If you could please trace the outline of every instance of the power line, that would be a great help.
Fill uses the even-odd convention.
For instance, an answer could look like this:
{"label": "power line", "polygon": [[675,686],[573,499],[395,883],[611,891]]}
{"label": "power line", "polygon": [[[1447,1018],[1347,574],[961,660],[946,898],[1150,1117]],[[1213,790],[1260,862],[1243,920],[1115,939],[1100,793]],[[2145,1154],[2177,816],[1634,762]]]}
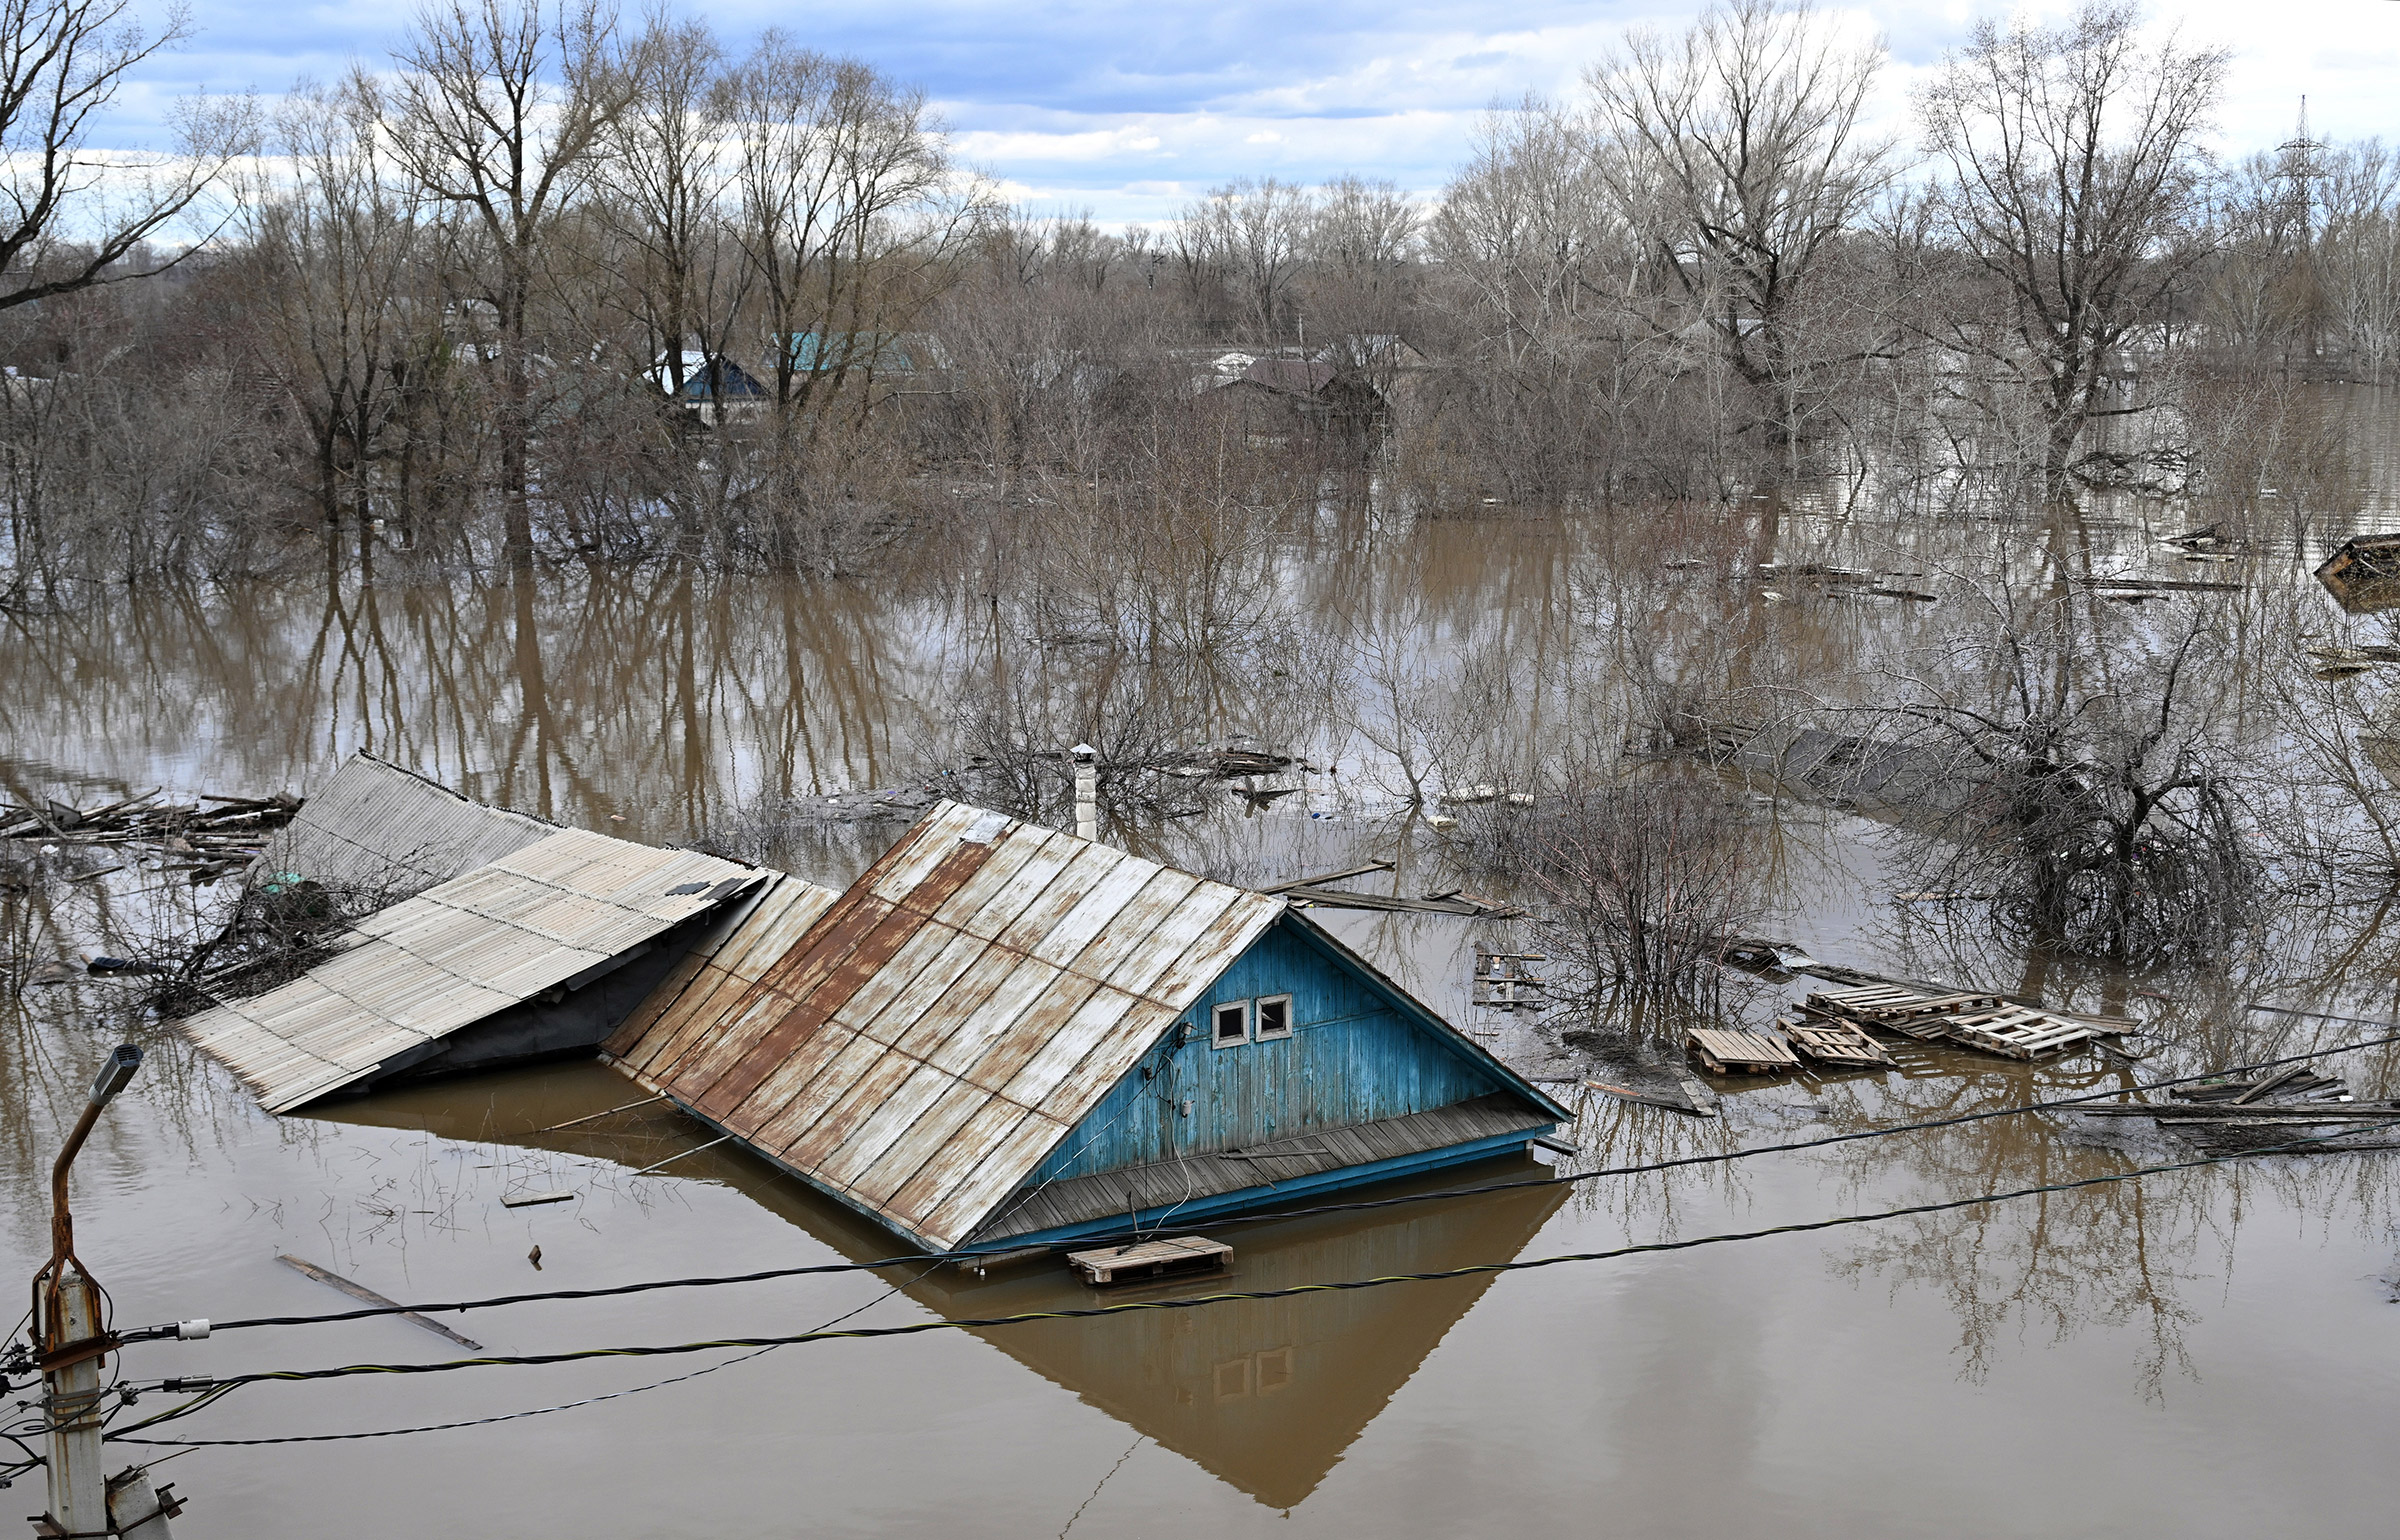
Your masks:
{"label": "power line", "polygon": [[[1642,1243],[1605,1250],[1259,1290],[972,1318],[942,1318],[896,1326],[819,1330],[776,1337],[733,1338],[669,1345],[601,1348],[532,1355],[495,1355],[419,1364],[361,1364],[310,1370],[266,1371],[225,1377],[214,1382],[202,1403],[232,1388],[253,1383],[329,1380],[374,1374],[405,1375],[440,1373],[481,1367],[540,1366],[614,1357],[652,1357],[747,1348],[766,1349],[829,1340],[899,1337],[939,1331],[981,1329],[1049,1320],[1083,1319],[1367,1289],[1402,1283],[1453,1280],[1785,1236],[1945,1212],[2137,1180],[2145,1176],[2212,1167],[2238,1159],[2296,1149],[2333,1139],[2400,1126],[2400,1115],[2390,1121],[2250,1150],[2131,1169],[2123,1172],[1937,1202],[1678,1240]],[[185,1441],[123,1438],[126,1443],[177,1444]]]}
{"label": "power line", "polygon": [[[2248,1073],[2399,1043],[2400,1032],[2388,1036],[2181,1077],[1922,1121],[1574,1173],[1224,1217],[1210,1220],[1211,1229],[1274,1222],[1326,1214],[1365,1211],[1463,1196],[1575,1184],[1607,1177],[1649,1174],[1697,1165],[1726,1163],[1770,1154],[1799,1152],[1847,1143],[2053,1110]],[[543,1291],[441,1303],[380,1306],[326,1314],[251,1318],[211,1323],[212,1333],[251,1328],[344,1322],[408,1313],[431,1314],[539,1302],[608,1298],[674,1288],[701,1288],[972,1259],[976,1252],[906,1254],[869,1261],[804,1265],[732,1275],[691,1276],[588,1289]],[[1126,1238],[1127,1232],[1100,1232],[1076,1240],[1095,1246]]]}
{"label": "power line", "polygon": [[[572,1410],[693,1380],[763,1356],[781,1344],[770,1344],[688,1373],[573,1401],[480,1418],[398,1428],[331,1434],[297,1435],[242,1439],[160,1440],[129,1437],[133,1432],[194,1414],[240,1387],[240,1382],[224,1381],[193,1400],[112,1434],[104,1439],[138,1444],[179,1446],[182,1452],[209,1447],[239,1447],[295,1443],[367,1440],[483,1426]],[[926,1276],[923,1272],[916,1278],[889,1286],[883,1293],[826,1323],[820,1331],[861,1314]]]}

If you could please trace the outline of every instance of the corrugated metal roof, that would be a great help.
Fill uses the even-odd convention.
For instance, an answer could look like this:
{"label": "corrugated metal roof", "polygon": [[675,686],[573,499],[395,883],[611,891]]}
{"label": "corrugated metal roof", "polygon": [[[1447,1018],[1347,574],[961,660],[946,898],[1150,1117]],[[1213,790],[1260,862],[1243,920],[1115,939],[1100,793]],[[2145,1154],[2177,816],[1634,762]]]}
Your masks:
{"label": "corrugated metal roof", "polygon": [[930,1247],[947,1250],[970,1234],[1232,961],[1285,912],[1285,902],[1175,871],[1106,846],[947,801],[937,806],[742,989],[711,1000],[706,1009],[663,1013],[642,1033],[620,1033],[610,1049],[639,1080]]}
{"label": "corrugated metal roof", "polygon": [[454,878],[559,832],[557,825],[523,814],[477,804],[429,779],[362,751],[348,759],[327,783],[310,793],[290,824],[275,834],[262,860],[267,870],[294,872],[330,885],[411,893]]}
{"label": "corrugated metal roof", "polygon": [[280,988],[211,1009],[181,1023],[184,1033],[250,1084],[268,1110],[281,1113],[369,1075],[385,1061],[592,971],[682,921],[707,911],[763,877],[752,869],[698,853],[647,847],[584,831],[556,829],[539,841],[384,910],[357,925],[347,950]]}
{"label": "corrugated metal roof", "polygon": [[767,971],[840,896],[834,891],[779,872],[756,892],[728,907],[693,946],[682,961],[626,1019],[603,1048],[610,1055],[621,1055],[652,1034],[664,1050],[712,1031],[745,1001]]}

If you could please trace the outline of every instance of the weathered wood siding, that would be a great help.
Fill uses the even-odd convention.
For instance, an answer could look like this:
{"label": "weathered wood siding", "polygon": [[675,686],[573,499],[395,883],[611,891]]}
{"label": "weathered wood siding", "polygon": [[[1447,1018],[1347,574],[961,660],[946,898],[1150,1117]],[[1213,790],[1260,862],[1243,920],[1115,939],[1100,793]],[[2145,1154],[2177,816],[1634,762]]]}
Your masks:
{"label": "weathered wood siding", "polygon": [[[1322,945],[1287,916],[1240,955],[1183,1015],[1184,1030],[1165,1035],[1052,1152],[1029,1180],[1037,1184],[1203,1152],[1240,1149],[1309,1132],[1425,1112],[1508,1088],[1503,1079],[1406,1015],[1393,995]],[[1294,1030],[1290,1038],[1218,1048],[1209,1042],[1208,1024],[1216,1004],[1284,994],[1292,995]]]}

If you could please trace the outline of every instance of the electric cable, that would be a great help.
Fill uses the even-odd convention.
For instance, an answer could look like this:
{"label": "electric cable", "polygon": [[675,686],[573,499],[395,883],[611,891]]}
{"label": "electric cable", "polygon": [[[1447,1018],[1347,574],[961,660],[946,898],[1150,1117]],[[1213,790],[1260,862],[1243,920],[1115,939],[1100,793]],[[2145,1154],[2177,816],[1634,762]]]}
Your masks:
{"label": "electric cable", "polygon": [[[1581,1183],[1605,1177],[1638,1175],[1781,1153],[1794,1153],[1841,1144],[2052,1110],[2259,1071],[2400,1042],[2397,1034],[2187,1076],[1921,1121],[1581,1172],[1214,1218],[1210,1228],[1223,1228],[1385,1208],[1456,1197]],[[690,1276],[587,1289],[544,1291],[451,1302],[379,1306],[313,1315],[263,1317],[211,1322],[211,1334],[250,1328],[346,1322],[405,1313],[432,1314],[537,1302],[614,1297],[664,1289],[713,1287],[798,1277],[967,1260],[985,1252],[910,1253],[867,1261],[814,1264],[728,1275]],[[1076,1236],[1077,1243],[1097,1247],[1128,1238],[1128,1231]]]}
{"label": "electric cable", "polygon": [[[653,1382],[558,1404],[478,1418],[400,1428],[330,1434],[296,1435],[248,1439],[164,1440],[129,1437],[136,1431],[197,1413],[240,1386],[238,1381],[221,1382],[197,1398],[117,1432],[104,1434],[104,1440],[156,1446],[179,1446],[179,1454],[199,1448],[364,1440],[485,1426],[576,1409],[694,1380],[763,1356],[782,1344],[768,1344],[700,1369]],[[892,1297],[934,1270],[929,1267],[914,1278],[890,1285],[882,1293],[817,1328],[822,1331],[853,1318]]]}
{"label": "electric cable", "polygon": [[[2148,1176],[2204,1168],[2400,1126],[2400,1114],[2384,1122],[2252,1149],[2142,1167],[2098,1176],[1858,1214],[1851,1214],[1678,1240],[1648,1242],[1596,1251],[1284,1287],[974,1318],[940,1318],[894,1326],[819,1330],[774,1337],[731,1338],[680,1344],[584,1349],[545,1354],[497,1355],[415,1364],[357,1364],[320,1369],[253,1372],[217,1378],[211,1392],[256,1383],[330,1380],[375,1374],[406,1375],[441,1373],[480,1367],[539,1366],[616,1357],[652,1357],[746,1348],[766,1349],[820,1341],[900,1337],[950,1330],[973,1330],[1051,1320],[1086,1319],[1366,1289],[1401,1283],[1455,1280],[1787,1236],[1939,1213],[2133,1181]],[[185,1441],[123,1438],[132,1443],[177,1444]]]}

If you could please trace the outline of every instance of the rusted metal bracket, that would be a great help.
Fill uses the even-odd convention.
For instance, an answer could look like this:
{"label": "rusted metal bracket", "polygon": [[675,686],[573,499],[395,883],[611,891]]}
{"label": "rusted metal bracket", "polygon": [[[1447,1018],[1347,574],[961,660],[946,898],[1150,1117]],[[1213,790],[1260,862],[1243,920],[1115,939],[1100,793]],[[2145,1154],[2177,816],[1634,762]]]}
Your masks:
{"label": "rusted metal bracket", "polygon": [[122,1347],[122,1340],[113,1333],[64,1344],[41,1355],[35,1361],[36,1367],[46,1373],[90,1359],[101,1357]]}

